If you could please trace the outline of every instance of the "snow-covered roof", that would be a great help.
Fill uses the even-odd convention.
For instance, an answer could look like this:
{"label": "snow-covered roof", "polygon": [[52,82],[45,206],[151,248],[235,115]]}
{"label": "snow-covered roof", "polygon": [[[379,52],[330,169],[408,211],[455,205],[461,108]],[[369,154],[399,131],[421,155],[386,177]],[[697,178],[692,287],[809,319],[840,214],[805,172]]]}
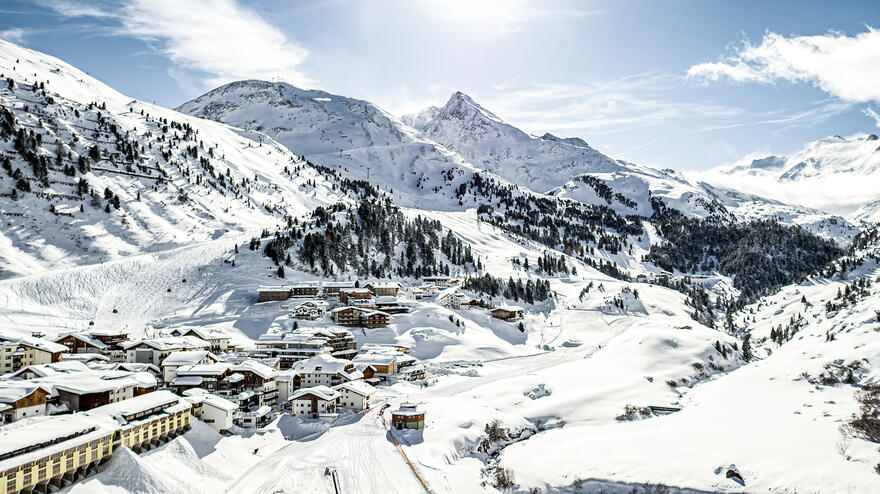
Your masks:
{"label": "snow-covered roof", "polygon": [[229,339],[229,337],[223,332],[216,330],[209,330],[204,328],[192,327],[185,328],[178,328],[172,332],[181,335],[185,335],[192,333],[199,338],[206,341],[212,340]]}
{"label": "snow-covered roof", "polygon": [[229,400],[217,395],[211,394],[207,394],[204,398],[203,405],[209,405],[221,410],[228,411],[233,411],[237,410],[238,406],[237,404]]}
{"label": "snow-covered roof", "polygon": [[153,374],[146,372],[109,371],[96,371],[92,370],[88,372],[80,372],[68,374],[58,374],[29,380],[28,382],[36,384],[51,390],[55,393],[59,391],[76,394],[90,394],[122,389],[128,387],[148,388],[157,386],[157,381]]}
{"label": "snow-covered roof", "polygon": [[331,401],[340,397],[339,392],[327,386],[321,385],[312,387],[299,389],[291,395],[290,400],[296,400],[304,397],[308,395],[313,395],[322,400],[327,401]]}
{"label": "snow-covered roof", "polygon": [[24,335],[20,335],[4,332],[0,332],[0,346],[7,344],[17,344],[30,347],[52,353],[66,352],[69,350],[66,346],[47,340]]}
{"label": "snow-covered roof", "polygon": [[196,337],[190,336],[183,336],[179,337],[166,337],[136,340],[137,341],[127,341],[121,344],[122,348],[126,350],[143,344],[159,351],[165,351],[183,349],[190,349],[207,348],[211,346],[208,342]]}
{"label": "snow-covered roof", "polygon": [[19,400],[32,394],[38,390],[40,386],[28,385],[17,385],[9,386],[4,382],[4,387],[0,388],[0,403],[11,404]]}
{"label": "snow-covered roof", "polygon": [[322,285],[324,288],[333,287],[353,287],[355,283],[354,281],[324,281]]}
{"label": "snow-covered roof", "polygon": [[396,361],[397,355],[372,353],[364,354],[363,353],[354,357],[352,360],[355,364],[368,365],[380,365],[385,366],[393,364]]}
{"label": "snow-covered roof", "polygon": [[347,382],[334,386],[333,389],[338,390],[345,389],[361,396],[365,396],[366,397],[372,395],[377,389],[363,381],[357,380]]}
{"label": "snow-covered roof", "polygon": [[91,334],[84,332],[76,332],[62,335],[54,341],[58,342],[60,340],[69,336],[81,341],[87,344],[95,347],[99,349],[105,349],[110,346],[95,338]]}
{"label": "snow-covered roof", "polygon": [[43,377],[60,374],[68,374],[74,372],[87,372],[92,370],[82,362],[75,360],[64,360],[49,364],[41,364],[28,366],[20,369],[11,375],[17,377],[26,373],[30,372],[35,374],[39,377]]}
{"label": "snow-covered roof", "polygon": [[520,312],[524,310],[523,307],[514,305],[503,305],[495,307],[491,310],[493,311],[500,310],[502,311],[513,312]]}
{"label": "snow-covered roof", "polygon": [[196,364],[206,358],[215,362],[218,361],[217,357],[211,352],[203,350],[193,350],[189,351],[176,351],[169,354],[161,363],[162,366],[177,365],[177,366],[186,365],[191,365]]}
{"label": "snow-covered roof", "polygon": [[397,282],[377,282],[375,283],[370,283],[366,286],[372,287],[374,289],[401,289],[401,284]]}
{"label": "snow-covered roof", "polygon": [[209,364],[200,364],[186,365],[179,367],[176,371],[177,376],[211,376],[220,375],[226,372],[234,366],[227,362],[216,362]]}
{"label": "snow-covered roof", "polygon": [[26,453],[15,455],[0,462],[0,471],[4,471],[11,467],[19,465],[94,439],[111,434],[115,427],[115,421],[101,420],[97,421],[81,413],[76,414],[47,417],[43,420],[21,424],[10,424],[0,428],[0,455],[9,454],[21,449],[46,443],[65,437],[76,436],[64,441]]}
{"label": "snow-covered roof", "polygon": [[197,386],[203,384],[203,377],[199,376],[182,376],[178,375],[173,378],[172,384],[176,386]]}
{"label": "snow-covered roof", "polygon": [[275,369],[272,368],[255,360],[246,360],[238,364],[233,367],[233,371],[240,372],[250,371],[264,379],[269,379],[274,377],[276,373]]}
{"label": "snow-covered roof", "polygon": [[110,358],[105,355],[97,353],[68,353],[64,355],[62,362],[63,361],[77,361],[87,363],[91,363],[97,361],[105,362],[109,362]]}
{"label": "snow-covered roof", "polygon": [[181,398],[177,395],[170,391],[164,390],[160,390],[141,395],[114,403],[95,408],[86,412],[81,413],[92,416],[106,416],[115,418],[121,416],[131,416],[158,407],[176,404],[180,402]]}
{"label": "snow-covered roof", "polygon": [[356,371],[350,372],[346,371],[346,367],[353,366],[351,361],[338,358],[328,355],[323,354],[304,360],[298,361],[291,367],[290,371],[299,374],[340,374],[352,379],[358,378],[359,374],[355,375]]}

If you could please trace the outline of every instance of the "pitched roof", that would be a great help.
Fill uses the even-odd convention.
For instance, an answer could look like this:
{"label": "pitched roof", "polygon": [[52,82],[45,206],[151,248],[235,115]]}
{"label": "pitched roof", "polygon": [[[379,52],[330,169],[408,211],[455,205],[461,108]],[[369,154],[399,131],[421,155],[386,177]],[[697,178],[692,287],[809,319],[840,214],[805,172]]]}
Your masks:
{"label": "pitched roof", "polygon": [[27,346],[45,351],[50,353],[67,352],[68,350],[66,346],[47,340],[40,338],[3,332],[4,333],[0,333],[0,345],[6,343]]}
{"label": "pitched roof", "polygon": [[122,342],[121,347],[126,350],[142,344],[149,346],[155,350],[164,351],[180,349],[186,349],[209,348],[211,344],[199,338],[191,336],[182,336],[180,337],[164,337]]}
{"label": "pitched roof", "polygon": [[255,360],[246,360],[238,364],[233,367],[233,371],[240,372],[250,371],[264,379],[269,379],[274,377],[276,373],[275,369],[272,368]]}
{"label": "pitched roof", "polygon": [[365,382],[358,380],[346,382],[335,386],[334,385],[333,389],[338,390],[345,389],[350,391],[356,394],[366,397],[372,395],[376,390],[376,388],[370,385]]}
{"label": "pitched roof", "polygon": [[110,347],[106,344],[87,333],[81,332],[77,332],[75,333],[69,333],[62,335],[55,339],[55,343],[56,342],[67,337],[71,337],[81,341],[87,344],[95,347],[99,349],[105,349]]}
{"label": "pitched roof", "polygon": [[292,394],[289,400],[295,400],[306,396],[307,395],[313,395],[325,401],[331,401],[340,397],[339,392],[324,385],[314,386],[315,387],[303,388],[298,390]]}
{"label": "pitched roof", "polygon": [[190,351],[175,351],[169,354],[161,363],[161,365],[191,365],[199,363],[203,359],[208,358],[216,363],[219,359],[211,352],[204,350],[192,350]]}

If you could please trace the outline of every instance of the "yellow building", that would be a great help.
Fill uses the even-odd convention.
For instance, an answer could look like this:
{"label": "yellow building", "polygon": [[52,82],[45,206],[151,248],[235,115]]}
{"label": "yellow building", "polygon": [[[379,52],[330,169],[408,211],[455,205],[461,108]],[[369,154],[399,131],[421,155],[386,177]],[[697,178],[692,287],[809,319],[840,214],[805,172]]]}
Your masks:
{"label": "yellow building", "polygon": [[157,391],[76,414],[57,416],[25,426],[0,430],[0,492],[7,494],[29,491],[47,492],[50,485],[59,489],[96,471],[98,465],[108,460],[117,448],[126,446],[137,452],[165,443],[188,429],[191,421],[191,404],[169,391]]}

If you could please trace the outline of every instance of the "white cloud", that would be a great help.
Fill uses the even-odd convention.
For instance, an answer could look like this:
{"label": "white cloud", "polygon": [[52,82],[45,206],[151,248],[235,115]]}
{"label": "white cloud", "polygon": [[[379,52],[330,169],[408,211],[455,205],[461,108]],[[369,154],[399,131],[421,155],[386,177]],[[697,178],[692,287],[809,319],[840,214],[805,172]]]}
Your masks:
{"label": "white cloud", "polygon": [[745,40],[736,50],[734,54],[716,62],[703,63],[692,66],[687,72],[690,77],[711,81],[726,79],[736,82],[752,82],[770,84],[781,81],[809,83],[836,97],[853,102],[880,101],[880,32],[869,27],[867,31],[851,37],[834,31],[823,35],[787,37],[776,33],[767,33],[758,45]]}
{"label": "white cloud", "polygon": [[30,33],[28,29],[15,27],[0,31],[0,39],[6,40],[12,42],[20,44],[24,42],[26,37]]}
{"label": "white cloud", "polygon": [[308,51],[287,39],[283,32],[259,16],[255,11],[240,4],[235,0],[123,0],[119,2],[78,2],[66,0],[47,0],[42,3],[64,17],[95,17],[114,23],[112,32],[117,35],[130,36],[146,41],[158,52],[167,57],[180,69],[200,72],[200,84],[207,88],[235,80],[253,78],[270,80],[278,79],[297,85],[309,85],[312,81],[297,68],[308,55]]}

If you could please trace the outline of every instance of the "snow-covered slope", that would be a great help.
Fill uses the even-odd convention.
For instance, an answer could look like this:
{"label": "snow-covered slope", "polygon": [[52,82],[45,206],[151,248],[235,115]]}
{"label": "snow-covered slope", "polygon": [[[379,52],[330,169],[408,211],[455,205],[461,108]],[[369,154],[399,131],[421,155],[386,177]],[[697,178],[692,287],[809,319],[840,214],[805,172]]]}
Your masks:
{"label": "snow-covered slope", "polygon": [[342,196],[335,183],[266,136],[229,128],[222,124],[193,117],[128,98],[77,69],[53,57],[0,40],[0,70],[5,80],[0,91],[3,127],[0,138],[0,212],[4,226],[0,230],[0,278],[54,268],[89,264],[246,232],[256,232],[282,224],[287,216],[299,216]]}
{"label": "snow-covered slope", "polygon": [[858,134],[850,137],[833,136],[807,144],[803,150],[789,156],[770,156],[759,158],[747,158],[737,163],[699,174],[701,178],[714,183],[737,185],[767,197],[771,197],[792,204],[799,204],[847,216],[852,221],[880,222],[880,208],[877,204],[880,197],[880,138],[873,134]]}
{"label": "snow-covered slope", "polygon": [[294,152],[318,164],[332,167],[353,178],[364,179],[380,184],[393,195],[394,201],[403,206],[447,209],[460,207],[455,195],[458,185],[470,177],[476,169],[459,156],[438,145],[398,119],[368,102],[315,90],[303,90],[287,84],[251,80],[231,83],[213,90],[179,107],[178,111],[267,134]]}

